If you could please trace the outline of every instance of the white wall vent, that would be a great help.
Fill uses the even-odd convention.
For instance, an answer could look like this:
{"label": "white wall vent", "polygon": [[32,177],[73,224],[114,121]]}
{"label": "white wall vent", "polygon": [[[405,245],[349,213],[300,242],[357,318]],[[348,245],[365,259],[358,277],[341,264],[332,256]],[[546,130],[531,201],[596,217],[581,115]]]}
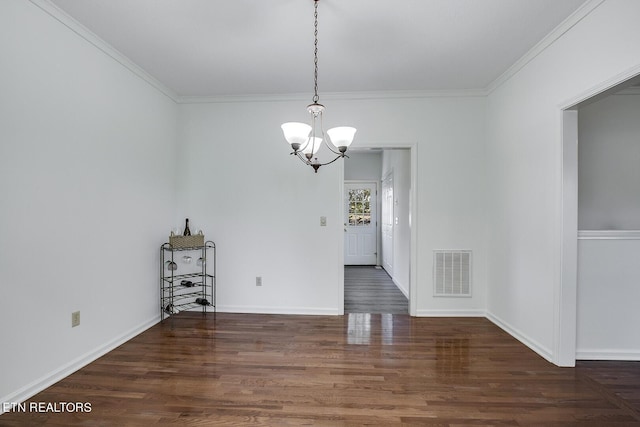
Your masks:
{"label": "white wall vent", "polygon": [[471,297],[471,259],[472,251],[468,250],[436,250],[434,253],[434,262],[433,266],[434,272],[434,296],[459,297]]}

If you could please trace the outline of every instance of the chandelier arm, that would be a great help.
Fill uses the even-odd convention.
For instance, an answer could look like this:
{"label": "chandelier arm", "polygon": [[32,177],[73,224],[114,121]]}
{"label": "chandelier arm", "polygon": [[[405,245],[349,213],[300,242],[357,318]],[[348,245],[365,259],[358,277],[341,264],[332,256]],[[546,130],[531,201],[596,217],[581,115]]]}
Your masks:
{"label": "chandelier arm", "polygon": [[305,164],[310,164],[310,161],[298,151],[299,152],[293,153],[294,152],[290,153],[293,155],[295,154],[297,158]]}
{"label": "chandelier arm", "polygon": [[[333,160],[323,163],[315,163],[318,167],[328,165],[332,163],[333,163],[339,159],[343,157],[341,153],[340,155],[336,156]],[[316,159],[317,161],[317,158]]]}
{"label": "chandelier arm", "polygon": [[329,140],[328,135],[325,135],[323,121],[323,117],[321,113],[320,118],[320,128],[322,133],[322,137],[326,147],[333,153],[339,156],[344,157],[344,153],[340,151],[333,150],[332,146],[334,142],[329,142]]}
{"label": "chandelier arm", "polygon": [[324,132],[323,117],[321,113],[320,118],[320,128],[322,133],[322,137],[326,147],[333,153],[337,155],[343,154],[339,152],[332,149],[331,146],[333,143],[328,141],[328,137],[327,137]]}
{"label": "chandelier arm", "polygon": [[332,144],[327,142],[325,145],[331,152],[335,154],[340,156],[341,158],[343,155],[344,154],[338,151],[333,150],[331,147]]}
{"label": "chandelier arm", "polygon": [[301,152],[305,150],[309,144],[312,139],[309,137],[304,144],[302,144],[298,150],[298,152]]}
{"label": "chandelier arm", "polygon": [[313,113],[312,116],[312,130],[310,136],[310,142],[312,143],[311,148],[311,153],[314,154],[318,150],[314,150],[317,140],[316,138],[318,137],[316,133],[317,125],[316,121],[317,123],[318,114],[320,117],[320,133],[321,133],[320,137],[324,138],[324,132],[322,126],[322,113]]}

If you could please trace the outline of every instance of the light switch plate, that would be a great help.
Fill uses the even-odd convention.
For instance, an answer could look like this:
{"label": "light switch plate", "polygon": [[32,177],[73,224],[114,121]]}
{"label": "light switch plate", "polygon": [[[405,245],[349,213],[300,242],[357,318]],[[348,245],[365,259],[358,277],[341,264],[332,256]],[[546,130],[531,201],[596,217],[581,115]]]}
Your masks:
{"label": "light switch plate", "polygon": [[77,311],[72,313],[72,327],[75,327],[80,325],[80,311]]}

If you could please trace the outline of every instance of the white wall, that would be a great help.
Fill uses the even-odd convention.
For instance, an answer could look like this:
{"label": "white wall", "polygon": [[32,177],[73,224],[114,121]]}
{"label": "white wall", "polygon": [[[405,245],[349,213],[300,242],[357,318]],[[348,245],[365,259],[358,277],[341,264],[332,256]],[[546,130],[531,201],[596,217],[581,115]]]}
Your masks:
{"label": "white wall", "polygon": [[[180,107],[180,150],[184,154],[178,189],[182,201],[178,215],[191,218],[195,227],[202,228],[207,238],[215,240],[218,250],[218,307],[219,311],[252,312],[315,313],[338,314],[343,306],[339,286],[342,279],[342,240],[335,239],[343,234],[341,206],[337,203],[342,186],[342,162],[320,168],[318,174],[289,154],[290,150],[281,134],[279,124],[287,121],[287,113],[295,114],[299,103],[255,103],[217,103],[184,105]],[[327,216],[327,227],[320,227],[320,216]],[[262,276],[262,287],[255,287],[256,276]]]}
{"label": "white wall", "polygon": [[587,359],[640,360],[640,329],[636,327],[640,322],[640,312],[637,307],[640,296],[640,287],[637,282],[640,275],[640,236],[639,232],[613,231],[591,232],[582,232],[578,244],[578,281],[577,330],[577,359]]}
{"label": "white wall", "polygon": [[489,230],[488,293],[487,308],[489,317],[549,360],[558,360],[558,294],[560,289],[562,220],[562,136],[560,106],[640,65],[640,52],[635,41],[640,39],[640,29],[636,19],[640,14],[640,2],[633,0],[607,0],[599,6],[490,94],[488,99],[487,184],[489,198],[488,223]]}
{"label": "white wall", "polygon": [[386,176],[393,171],[394,220],[393,237],[393,267],[392,278],[394,282],[405,295],[409,297],[410,273],[410,215],[411,173],[410,151],[406,149],[399,149],[395,150],[384,150],[382,158],[382,177]]}
{"label": "white wall", "polygon": [[640,230],[640,199],[637,194],[640,187],[640,103],[640,94],[633,92],[626,94],[623,90],[623,94],[609,96],[579,110],[579,157],[578,162],[579,184],[579,205],[578,218],[579,228],[583,230]]}
{"label": "white wall", "polygon": [[[181,151],[185,154],[179,188],[181,203],[180,216],[193,218],[219,246],[219,309],[226,311],[305,313],[341,313],[343,309],[343,233],[340,201],[343,176],[341,162],[320,169],[317,175],[290,156],[279,127],[280,123],[293,120],[306,121],[305,99],[295,100],[260,100],[256,103],[228,102],[188,104],[180,106]],[[325,123],[328,128],[338,121],[358,127],[354,147],[387,147],[416,145],[419,167],[417,174],[418,196],[417,241],[417,315],[484,313],[484,220],[483,216],[484,168],[484,99],[480,97],[450,97],[355,99],[346,100],[331,97],[323,102],[326,106]],[[432,249],[444,247],[473,248],[479,261],[473,275],[477,293],[472,299],[449,301],[432,298]],[[319,216],[327,216],[328,227],[319,227]],[[255,276],[263,276],[263,287],[255,287]]]}
{"label": "white wall", "polygon": [[379,183],[381,178],[382,170],[382,151],[352,151],[347,153],[349,157],[344,163],[344,180],[374,181]]}
{"label": "white wall", "polygon": [[[0,402],[21,401],[158,320],[158,248],[174,219],[174,144],[176,133],[176,104],[29,1],[1,1],[0,6],[0,94],[0,201],[0,271],[2,275],[0,321],[3,328],[0,350]],[[71,329],[71,312],[81,310],[81,326]]]}

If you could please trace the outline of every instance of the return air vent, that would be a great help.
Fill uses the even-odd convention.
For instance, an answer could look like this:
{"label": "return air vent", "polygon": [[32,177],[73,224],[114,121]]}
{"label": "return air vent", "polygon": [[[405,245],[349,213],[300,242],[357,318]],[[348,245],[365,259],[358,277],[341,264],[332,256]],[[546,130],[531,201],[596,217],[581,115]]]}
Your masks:
{"label": "return air vent", "polygon": [[471,297],[471,256],[472,252],[469,250],[438,250],[434,252],[434,296],[438,296]]}

